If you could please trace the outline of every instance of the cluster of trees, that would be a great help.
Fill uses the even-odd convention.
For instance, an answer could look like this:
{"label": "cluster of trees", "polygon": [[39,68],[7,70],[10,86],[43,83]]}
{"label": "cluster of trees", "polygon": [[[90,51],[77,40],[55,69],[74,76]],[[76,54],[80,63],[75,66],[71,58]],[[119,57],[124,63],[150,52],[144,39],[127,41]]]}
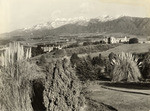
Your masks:
{"label": "cluster of trees", "polygon": [[121,44],[97,44],[99,45],[94,45],[82,46],[74,48],[69,48],[65,49],[67,53],[67,55],[71,55],[70,56],[74,53],[79,54],[83,54],[87,53],[88,54],[89,53],[100,52],[108,50],[115,47],[119,46]]}
{"label": "cluster of trees", "polygon": [[[102,40],[101,41],[97,41],[93,42],[89,41],[83,42],[83,47],[84,46],[92,45],[105,44],[106,44],[106,42]],[[82,46],[82,45],[81,45],[77,42],[75,43],[73,43],[69,45],[66,47],[63,48],[75,48],[81,46]]]}
{"label": "cluster of trees", "polygon": [[32,56],[33,57],[44,53],[44,51],[39,44],[37,47],[32,47],[32,52],[31,50]]}
{"label": "cluster of trees", "polygon": [[[78,76],[81,80],[103,80],[122,81],[138,81],[150,79],[150,51],[147,53],[143,55],[145,56],[142,56],[142,59],[139,59],[135,55],[128,53],[123,53],[119,55],[112,53],[109,54],[108,58],[103,58],[100,53],[99,56],[93,57],[93,58],[89,56],[85,57],[79,58],[77,54],[75,52],[71,57],[70,59],[73,69],[74,67]],[[140,62],[138,61],[140,60]]]}
{"label": "cluster of trees", "polygon": [[88,56],[83,58],[79,58],[77,54],[75,53],[71,56],[70,60],[72,65],[72,67],[76,69],[76,73],[80,79],[81,80],[91,80],[104,79],[104,78],[106,79],[104,72],[105,68],[104,70],[105,63],[105,59],[102,58],[100,53],[99,56],[95,57],[91,58],[93,57]]}

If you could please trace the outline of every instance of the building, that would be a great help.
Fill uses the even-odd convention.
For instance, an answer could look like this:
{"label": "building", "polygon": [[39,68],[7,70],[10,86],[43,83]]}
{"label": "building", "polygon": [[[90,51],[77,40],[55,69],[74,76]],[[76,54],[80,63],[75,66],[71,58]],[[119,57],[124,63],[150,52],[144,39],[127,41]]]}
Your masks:
{"label": "building", "polygon": [[110,44],[119,43],[123,43],[128,42],[128,38],[125,36],[126,37],[121,37],[117,38],[113,37],[108,37],[108,39],[107,43]]}

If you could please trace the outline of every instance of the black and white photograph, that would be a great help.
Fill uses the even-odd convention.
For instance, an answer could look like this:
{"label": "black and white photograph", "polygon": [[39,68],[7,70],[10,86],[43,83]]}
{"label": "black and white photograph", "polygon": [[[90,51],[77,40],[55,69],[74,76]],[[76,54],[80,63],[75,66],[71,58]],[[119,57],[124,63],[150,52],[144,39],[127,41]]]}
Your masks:
{"label": "black and white photograph", "polygon": [[150,0],[0,0],[0,111],[150,111]]}

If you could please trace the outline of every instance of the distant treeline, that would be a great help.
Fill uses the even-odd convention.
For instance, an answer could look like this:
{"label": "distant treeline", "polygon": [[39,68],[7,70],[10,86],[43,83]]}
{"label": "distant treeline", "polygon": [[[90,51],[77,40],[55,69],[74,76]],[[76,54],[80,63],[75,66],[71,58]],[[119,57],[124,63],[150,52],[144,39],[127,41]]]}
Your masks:
{"label": "distant treeline", "polygon": [[99,44],[97,45],[90,45],[77,47],[73,48],[69,48],[65,49],[65,50],[67,54],[68,55],[72,55],[74,53],[79,54],[83,54],[87,53],[88,54],[89,53],[100,52],[108,50],[115,47],[119,46],[121,44]]}

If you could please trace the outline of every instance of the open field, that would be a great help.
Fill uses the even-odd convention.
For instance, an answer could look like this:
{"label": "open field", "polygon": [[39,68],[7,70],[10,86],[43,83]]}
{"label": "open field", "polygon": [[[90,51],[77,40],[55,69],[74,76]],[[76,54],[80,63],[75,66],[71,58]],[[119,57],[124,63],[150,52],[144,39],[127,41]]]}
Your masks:
{"label": "open field", "polygon": [[[150,95],[146,95],[146,94],[150,94],[150,90],[144,90],[146,89],[140,90],[134,89],[118,88],[105,88],[101,87],[104,85],[99,85],[95,83],[93,83],[87,86],[86,93],[87,91],[86,97],[98,102],[104,103],[105,104],[111,106],[119,111],[149,111],[150,109]],[[136,92],[142,92],[140,93],[134,93]],[[126,90],[128,92],[123,92]],[[118,90],[113,90],[116,89]],[[95,110],[98,111],[100,110]],[[132,93],[129,93],[130,92]]]}
{"label": "open field", "polygon": [[[148,43],[144,43],[146,44],[124,44],[110,49],[102,52],[91,53],[90,52],[91,57],[97,56],[101,53],[102,55],[102,56],[106,57],[112,52],[116,54],[119,54],[123,52],[127,52],[128,54],[128,52],[133,53],[140,53],[147,52],[150,48],[150,44]],[[78,55],[81,57],[86,55],[88,54],[80,54],[82,55]]]}

